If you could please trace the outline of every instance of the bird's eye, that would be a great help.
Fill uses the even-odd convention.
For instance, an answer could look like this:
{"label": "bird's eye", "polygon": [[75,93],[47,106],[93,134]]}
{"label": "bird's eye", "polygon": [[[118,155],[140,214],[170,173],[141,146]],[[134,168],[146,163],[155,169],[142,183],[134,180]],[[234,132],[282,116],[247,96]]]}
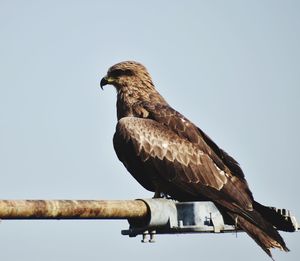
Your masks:
{"label": "bird's eye", "polygon": [[122,75],[123,73],[123,71],[119,69],[115,70],[111,72],[111,76],[116,77],[118,77]]}
{"label": "bird's eye", "polygon": [[129,76],[133,75],[133,74],[131,70],[125,70],[117,69],[111,72],[111,74],[112,77]]}

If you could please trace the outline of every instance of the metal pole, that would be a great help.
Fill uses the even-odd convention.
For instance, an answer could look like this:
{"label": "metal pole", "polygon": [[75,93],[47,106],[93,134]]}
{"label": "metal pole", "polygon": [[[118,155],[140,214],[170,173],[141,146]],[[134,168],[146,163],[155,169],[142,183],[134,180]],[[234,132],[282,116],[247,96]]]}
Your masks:
{"label": "metal pole", "polygon": [[149,215],[147,206],[143,201],[139,200],[0,200],[0,219],[128,219],[145,218]]}

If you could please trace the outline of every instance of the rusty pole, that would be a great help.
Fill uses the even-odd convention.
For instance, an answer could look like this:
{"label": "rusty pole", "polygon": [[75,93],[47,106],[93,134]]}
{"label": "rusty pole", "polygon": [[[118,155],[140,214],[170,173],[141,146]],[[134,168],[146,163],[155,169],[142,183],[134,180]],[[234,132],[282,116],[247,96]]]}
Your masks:
{"label": "rusty pole", "polygon": [[127,219],[146,218],[149,213],[147,206],[143,201],[139,200],[0,200],[0,219]]}

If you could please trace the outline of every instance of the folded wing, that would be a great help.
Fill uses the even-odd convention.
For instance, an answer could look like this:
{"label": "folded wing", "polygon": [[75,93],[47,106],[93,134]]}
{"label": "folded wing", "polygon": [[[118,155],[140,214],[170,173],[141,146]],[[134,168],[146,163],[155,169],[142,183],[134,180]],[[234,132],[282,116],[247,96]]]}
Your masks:
{"label": "folded wing", "polygon": [[244,185],[237,177],[225,172],[218,167],[208,153],[200,150],[198,146],[181,137],[171,130],[162,124],[150,119],[137,118],[131,117],[125,117],[118,122],[114,139],[114,146],[119,158],[132,175],[146,188],[153,191],[161,190],[171,195],[175,193],[198,197],[202,196],[221,204],[230,204],[236,209],[235,205],[252,209],[252,199],[250,195],[244,191]]}

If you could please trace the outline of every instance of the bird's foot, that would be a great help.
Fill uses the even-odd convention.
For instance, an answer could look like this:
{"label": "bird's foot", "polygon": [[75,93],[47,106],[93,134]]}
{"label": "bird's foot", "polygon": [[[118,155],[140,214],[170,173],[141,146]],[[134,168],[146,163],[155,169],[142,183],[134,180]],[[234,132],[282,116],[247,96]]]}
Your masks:
{"label": "bird's foot", "polygon": [[169,196],[165,193],[158,191],[156,191],[153,197],[154,198],[163,198],[168,199],[171,197]]}

